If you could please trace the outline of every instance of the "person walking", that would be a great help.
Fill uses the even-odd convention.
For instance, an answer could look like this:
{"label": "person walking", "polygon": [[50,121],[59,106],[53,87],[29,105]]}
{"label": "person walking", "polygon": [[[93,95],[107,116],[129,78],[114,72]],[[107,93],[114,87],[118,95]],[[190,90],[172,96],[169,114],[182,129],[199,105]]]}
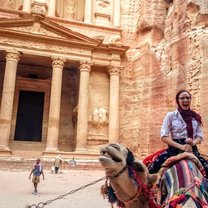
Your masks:
{"label": "person walking", "polygon": [[199,159],[202,164],[204,168],[206,173],[206,177],[208,178],[208,161],[203,158],[200,154],[196,146],[201,143],[203,138],[202,123],[201,116],[190,108],[191,104],[191,94],[186,90],[180,90],[176,95],[176,102],[178,106],[176,110],[171,112],[168,112],[163,122],[161,130],[161,138],[164,143],[168,145],[168,148],[158,156],[154,162],[148,167],[150,173],[157,173],[163,164],[169,157],[174,156],[183,152],[191,152]]}
{"label": "person walking", "polygon": [[55,170],[55,174],[58,174],[59,170],[62,165],[62,157],[63,156],[59,155],[55,158],[54,164]]}
{"label": "person walking", "polygon": [[38,184],[40,181],[40,176],[42,173],[43,179],[44,180],[45,178],[43,170],[43,167],[41,163],[40,164],[40,160],[39,157],[36,161],[36,163],[33,167],[30,173],[29,178],[30,180],[31,178],[32,173],[33,175],[32,181],[34,186],[34,190],[33,194],[35,194],[36,196],[37,192],[37,188]]}

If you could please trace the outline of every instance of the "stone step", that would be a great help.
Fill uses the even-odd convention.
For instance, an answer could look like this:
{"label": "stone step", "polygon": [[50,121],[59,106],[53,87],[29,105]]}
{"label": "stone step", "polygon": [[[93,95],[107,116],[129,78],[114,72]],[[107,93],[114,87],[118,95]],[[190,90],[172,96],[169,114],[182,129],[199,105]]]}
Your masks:
{"label": "stone step", "polygon": [[[36,161],[36,158],[23,158],[15,157],[12,157],[8,158],[0,158],[0,169],[5,170],[15,171],[17,170],[21,171],[22,170],[31,170],[34,165]],[[61,169],[63,170],[67,170],[74,169],[83,170],[102,169],[100,163],[96,160],[82,160],[78,159],[78,160],[67,159],[63,159],[63,161]],[[51,170],[51,169],[53,165],[54,159],[46,158],[41,159],[41,161],[44,168],[44,170]]]}
{"label": "stone step", "polygon": [[42,158],[42,152],[40,151],[33,150],[35,151],[29,150],[13,150],[12,152],[12,156],[19,158]]}

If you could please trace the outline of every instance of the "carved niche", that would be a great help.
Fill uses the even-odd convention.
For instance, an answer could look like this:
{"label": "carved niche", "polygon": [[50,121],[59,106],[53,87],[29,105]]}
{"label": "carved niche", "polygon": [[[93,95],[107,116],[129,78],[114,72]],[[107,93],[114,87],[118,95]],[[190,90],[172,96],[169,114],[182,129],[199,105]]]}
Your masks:
{"label": "carved niche", "polygon": [[76,0],[64,0],[64,18],[69,19],[74,19],[76,10],[77,2]]}
{"label": "carved niche", "polygon": [[85,0],[57,0],[56,3],[56,16],[69,20],[76,20],[83,21],[84,19],[84,10]]}
{"label": "carved niche", "polygon": [[91,145],[97,145],[105,143],[108,141],[108,137],[106,133],[106,128],[108,125],[108,113],[106,109],[102,107],[98,108],[99,107],[95,107],[92,113],[91,117],[91,121],[89,121],[90,127],[90,131],[88,135],[88,144]]}
{"label": "carved niche", "polygon": [[109,25],[111,20],[112,13],[113,7],[112,1],[106,0],[94,0],[93,5],[95,19],[95,23],[101,25]]}

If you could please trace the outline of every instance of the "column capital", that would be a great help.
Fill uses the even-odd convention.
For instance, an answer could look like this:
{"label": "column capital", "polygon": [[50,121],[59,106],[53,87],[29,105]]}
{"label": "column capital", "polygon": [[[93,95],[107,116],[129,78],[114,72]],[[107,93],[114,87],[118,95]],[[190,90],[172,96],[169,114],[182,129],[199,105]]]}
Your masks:
{"label": "column capital", "polygon": [[109,67],[108,65],[108,71],[110,75],[119,75],[122,68],[123,70],[123,67],[121,66],[114,66],[110,65]]}
{"label": "column capital", "polygon": [[64,62],[65,64],[66,59],[58,57],[51,57],[52,61],[52,67],[55,68],[61,68],[61,70],[64,66]]}
{"label": "column capital", "polygon": [[18,63],[19,59],[19,52],[14,52],[16,51],[12,52],[14,51],[7,51],[6,57],[6,61],[13,61],[17,63]]}
{"label": "column capital", "polygon": [[80,62],[80,69],[79,67],[81,73],[83,71],[89,72],[91,71],[91,69],[92,63],[88,62]]}

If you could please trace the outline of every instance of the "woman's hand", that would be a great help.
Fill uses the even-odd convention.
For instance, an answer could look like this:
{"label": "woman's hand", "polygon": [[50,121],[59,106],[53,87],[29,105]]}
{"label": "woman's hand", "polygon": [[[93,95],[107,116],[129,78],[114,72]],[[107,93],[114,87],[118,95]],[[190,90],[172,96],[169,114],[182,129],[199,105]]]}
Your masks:
{"label": "woman's hand", "polygon": [[190,144],[192,147],[194,143],[193,144],[193,139],[192,138],[188,138],[185,140],[186,144]]}
{"label": "woman's hand", "polygon": [[192,146],[190,144],[186,144],[184,145],[183,146],[183,151],[186,152],[192,152]]}

